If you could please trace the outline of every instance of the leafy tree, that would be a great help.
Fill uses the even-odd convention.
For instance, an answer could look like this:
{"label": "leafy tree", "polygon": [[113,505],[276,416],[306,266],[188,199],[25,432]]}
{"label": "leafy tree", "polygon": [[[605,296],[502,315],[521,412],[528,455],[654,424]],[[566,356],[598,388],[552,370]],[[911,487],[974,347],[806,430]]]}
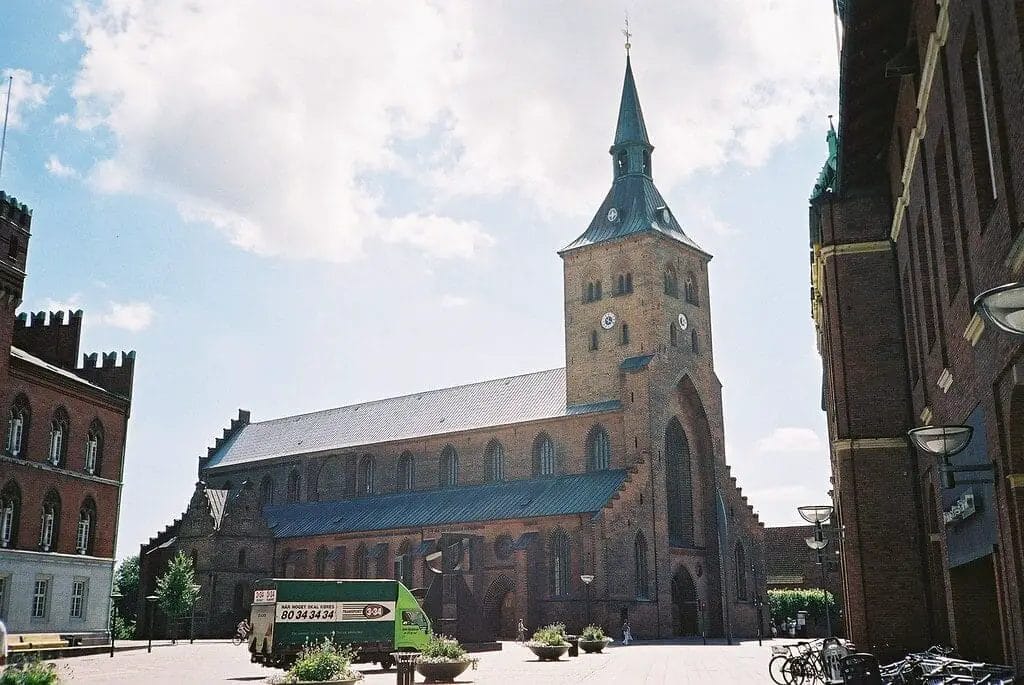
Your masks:
{"label": "leafy tree", "polygon": [[137,618],[139,597],[140,575],[139,555],[135,555],[127,558],[118,565],[114,579],[114,590],[123,596],[115,602],[118,616],[124,619],[124,623],[134,622]]}
{"label": "leafy tree", "polygon": [[768,602],[772,622],[776,624],[782,622],[796,619],[797,611],[807,611],[809,620],[815,623],[824,623],[826,601],[834,621],[836,617],[836,604],[834,595],[823,590],[811,589],[774,590],[768,590]]}
{"label": "leafy tree", "polygon": [[172,642],[175,638],[175,621],[188,613],[192,608],[198,596],[192,560],[180,551],[170,562],[167,571],[157,579],[156,594],[158,598],[157,603],[160,608],[169,619],[172,635]]}

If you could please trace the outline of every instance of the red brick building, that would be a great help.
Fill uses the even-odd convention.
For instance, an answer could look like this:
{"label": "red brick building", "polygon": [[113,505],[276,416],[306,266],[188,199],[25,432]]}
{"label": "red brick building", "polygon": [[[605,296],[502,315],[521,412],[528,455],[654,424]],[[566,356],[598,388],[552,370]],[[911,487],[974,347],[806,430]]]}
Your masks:
{"label": "red brick building", "polygon": [[[590,619],[617,633],[627,617],[638,637],[709,634],[755,636],[759,619],[754,599],[763,596],[763,527],[731,477],[725,459],[720,382],[714,372],[707,254],[686,234],[652,182],[652,152],[628,59],[612,155],[613,184],[587,230],[563,250],[566,367],[255,423],[243,411],[199,463],[200,482],[184,516],[142,548],[143,592],[148,591],[169,555],[180,549],[193,556],[203,587],[199,610],[199,632],[225,635],[248,610],[251,583],[262,574],[295,577],[398,577],[425,592],[425,608],[442,630],[472,641],[512,635],[519,617],[532,627],[560,620],[577,630]],[[434,573],[427,555],[442,552]]]}
{"label": "red brick building", "polygon": [[[972,304],[977,293],[1020,277],[1024,259],[1020,194],[1024,188],[1024,5],[1015,0],[859,0],[841,4],[843,25],[838,138],[832,137],[833,155],[815,189],[811,204],[812,304],[824,366],[824,407],[828,414],[835,498],[840,526],[847,633],[862,648],[886,653],[950,642],[966,656],[1021,665],[1024,660],[1024,626],[1022,619],[1024,473],[1021,342],[987,326]],[[939,461],[910,447],[906,431],[920,425],[969,425],[975,430],[967,450],[953,458],[953,465],[978,470],[955,473],[956,487],[944,487]]]}
{"label": "red brick building", "polygon": [[41,632],[106,636],[127,424],[130,408],[135,353],[88,355],[78,364],[82,312],[41,314],[14,314],[22,298],[32,217],[28,208],[0,191],[0,383],[0,399],[4,411],[2,451],[0,455],[0,615],[11,633]]}
{"label": "red brick building", "polygon": [[[815,527],[811,525],[765,527],[765,550],[766,584],[768,590],[825,589],[833,595],[837,604],[835,612],[831,617],[834,635],[843,635],[842,614],[842,588],[837,537],[834,527],[826,525],[823,530],[824,537],[829,543],[822,553],[822,563],[819,563],[818,553],[807,545],[806,540],[815,536]],[[811,626],[810,635],[826,637],[826,623]]]}

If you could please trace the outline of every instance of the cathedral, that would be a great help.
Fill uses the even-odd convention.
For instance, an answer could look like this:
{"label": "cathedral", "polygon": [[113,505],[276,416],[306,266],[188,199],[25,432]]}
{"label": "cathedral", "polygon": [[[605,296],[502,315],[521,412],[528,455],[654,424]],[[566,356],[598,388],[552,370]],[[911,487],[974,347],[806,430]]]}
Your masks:
{"label": "cathedral", "polygon": [[626,619],[639,638],[754,636],[766,623],[763,526],[725,464],[721,383],[714,372],[707,254],[686,232],[654,184],[650,143],[628,55],[611,157],[612,186],[585,231],[559,252],[564,268],[565,367],[257,422],[242,410],[199,462],[199,481],[183,515],[141,547],[142,597],[150,593],[171,556],[181,551],[192,558],[201,590],[195,618],[196,635],[226,636],[248,611],[254,582],[265,577],[398,578],[415,591],[438,630],[473,643],[513,636],[520,617],[529,628],[562,621],[572,632],[593,621],[616,635]]}

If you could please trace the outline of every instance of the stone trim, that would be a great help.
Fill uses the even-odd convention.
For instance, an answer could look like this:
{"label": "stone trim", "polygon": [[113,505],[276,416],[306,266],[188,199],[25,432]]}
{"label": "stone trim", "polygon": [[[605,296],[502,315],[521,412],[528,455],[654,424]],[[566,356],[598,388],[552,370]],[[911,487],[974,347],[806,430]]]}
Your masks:
{"label": "stone trim", "polygon": [[874,252],[889,251],[892,243],[888,240],[875,241],[852,243],[825,245],[820,248],[820,254],[822,261],[831,256],[849,254],[857,254]]}
{"label": "stone trim", "polygon": [[1008,252],[1004,263],[1009,269],[1014,276],[1019,276],[1024,266],[1024,233],[1021,233],[1015,240]]}
{"label": "stone trim", "polygon": [[1007,475],[1007,479],[1010,489],[1024,489],[1024,473],[1016,473]]}
{"label": "stone trim", "polygon": [[[976,345],[982,334],[985,328],[985,324],[984,320],[978,313],[974,313],[963,334],[964,339],[970,342],[972,347]],[[1024,253],[1022,253],[1022,263],[1024,263]],[[1024,237],[1024,233],[1021,233],[1022,237]]]}
{"label": "stone trim", "polygon": [[953,382],[953,376],[951,372],[948,368],[944,368],[937,382],[937,386],[942,389],[944,393],[948,393],[949,390]]}
{"label": "stone trim", "polygon": [[905,448],[909,445],[905,437],[880,437],[878,438],[842,439],[832,440],[832,446],[836,452],[844,451],[882,449]]}
{"label": "stone trim", "polygon": [[933,417],[934,416],[933,412],[931,408],[926,406],[922,411],[919,417],[922,425],[928,425]]}
{"label": "stone trim", "polygon": [[927,125],[927,106],[930,99],[930,94],[939,59],[939,52],[946,42],[949,30],[949,0],[938,0],[939,9],[935,29],[929,38],[924,64],[921,69],[921,78],[917,101],[918,119],[915,127],[910,134],[902,177],[902,192],[896,203],[890,234],[892,242],[896,242],[899,236],[905,212],[910,200],[910,180],[916,165],[916,159],[921,139],[925,136]]}

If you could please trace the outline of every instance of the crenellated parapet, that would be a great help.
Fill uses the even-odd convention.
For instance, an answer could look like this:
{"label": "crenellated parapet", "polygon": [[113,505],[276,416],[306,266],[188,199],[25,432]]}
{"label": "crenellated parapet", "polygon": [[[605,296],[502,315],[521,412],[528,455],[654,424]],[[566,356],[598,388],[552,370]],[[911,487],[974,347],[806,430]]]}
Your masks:
{"label": "crenellated parapet", "polygon": [[32,217],[32,210],[26,205],[18,201],[16,197],[7,194],[3,191],[0,191],[0,217],[17,226],[27,231],[30,229]]}
{"label": "crenellated parapet", "polygon": [[82,310],[67,312],[63,311],[51,312],[23,312],[15,318],[12,342],[14,346],[46,362],[67,370],[74,370],[77,362],[80,344],[83,314]]}
{"label": "crenellated parapet", "polygon": [[135,351],[124,352],[94,353],[83,355],[83,364],[81,368],[71,369],[74,373],[114,394],[130,399],[132,395],[134,370],[136,355]]}

